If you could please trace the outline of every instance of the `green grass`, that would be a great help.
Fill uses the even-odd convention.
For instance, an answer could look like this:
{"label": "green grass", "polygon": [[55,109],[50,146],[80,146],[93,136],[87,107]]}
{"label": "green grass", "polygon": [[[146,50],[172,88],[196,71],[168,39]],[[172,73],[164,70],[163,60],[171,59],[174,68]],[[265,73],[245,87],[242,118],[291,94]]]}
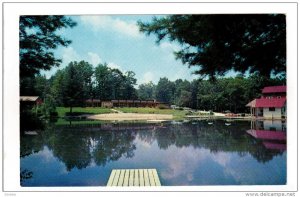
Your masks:
{"label": "green grass", "polygon": [[[154,114],[171,114],[175,120],[184,119],[185,115],[186,115],[186,111],[182,110],[165,109],[151,108],[128,108],[124,107],[126,108],[114,108],[117,110],[121,111],[125,113],[135,113]],[[111,109],[107,108],[95,107],[96,108],[89,107],[83,108],[85,107],[74,107],[72,111],[76,114],[77,113],[95,114],[114,113]],[[65,117],[66,113],[70,112],[70,108],[62,107],[57,107],[56,110],[58,114],[58,117]]]}
{"label": "green grass", "polygon": [[125,113],[137,113],[154,114],[169,114],[173,115],[173,119],[177,119],[176,120],[180,119],[184,119],[185,116],[187,112],[182,110],[165,109],[151,108],[128,108],[124,107],[126,108],[116,108],[116,109]]}
{"label": "green grass", "polygon": [[[112,111],[111,110],[107,108],[96,107],[92,108],[94,107],[73,107],[72,112],[79,113],[95,114],[112,113]],[[59,117],[64,117],[66,113],[68,113],[70,110],[70,108],[62,107],[56,107],[56,111],[57,111]]]}
{"label": "green grass", "polygon": [[[73,125],[92,124],[90,125],[95,124],[100,124],[104,123],[104,121],[90,120],[82,120],[80,121],[72,120],[71,123]],[[55,122],[55,125],[59,126],[60,125],[70,125],[70,121],[60,118],[56,121],[58,122]]]}

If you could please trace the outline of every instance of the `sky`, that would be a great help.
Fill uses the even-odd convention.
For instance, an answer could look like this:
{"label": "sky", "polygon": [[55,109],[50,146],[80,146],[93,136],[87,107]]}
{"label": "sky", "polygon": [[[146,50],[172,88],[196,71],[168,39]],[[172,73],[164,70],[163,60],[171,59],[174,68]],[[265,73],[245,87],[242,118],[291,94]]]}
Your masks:
{"label": "sky", "polygon": [[132,71],[136,74],[137,84],[147,83],[151,81],[156,84],[160,78],[165,77],[172,81],[180,78],[190,80],[196,79],[199,77],[191,73],[197,68],[188,68],[188,66],[182,64],[181,60],[176,60],[173,52],[181,49],[179,44],[166,40],[162,40],[159,45],[156,42],[156,37],[153,35],[148,36],[138,31],[137,21],[150,22],[154,15],[82,15],[78,16],[68,16],[78,23],[76,27],[60,29],[57,33],[68,39],[73,41],[68,47],[60,47],[55,50],[55,57],[62,59],[62,63],[59,67],[43,73],[48,78],[58,70],[67,66],[69,62],[85,60],[95,67],[100,63],[107,63],[110,68],[117,68],[123,72]]}

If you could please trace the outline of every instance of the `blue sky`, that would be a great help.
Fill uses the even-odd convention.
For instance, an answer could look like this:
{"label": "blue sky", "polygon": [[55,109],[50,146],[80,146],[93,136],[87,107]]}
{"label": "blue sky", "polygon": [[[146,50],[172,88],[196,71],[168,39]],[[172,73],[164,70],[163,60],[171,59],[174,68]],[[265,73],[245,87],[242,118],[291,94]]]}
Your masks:
{"label": "blue sky", "polygon": [[60,47],[54,51],[57,58],[61,58],[63,61],[60,67],[42,73],[49,77],[54,74],[57,70],[65,67],[71,61],[77,61],[84,60],[89,62],[94,66],[106,62],[110,68],[117,68],[124,72],[129,71],[135,71],[138,85],[151,81],[155,83],[162,77],[166,77],[172,81],[180,78],[189,80],[190,81],[198,77],[192,74],[193,70],[186,65],[183,65],[180,60],[176,60],[173,51],[177,51],[181,48],[178,44],[163,40],[158,46],[156,43],[156,37],[153,35],[148,36],[138,31],[137,21],[140,20],[144,22],[151,21],[153,15],[82,15],[80,16],[71,16],[72,19],[77,22],[77,26],[71,28],[58,30],[58,33],[68,39],[72,40],[72,44],[67,47]]}

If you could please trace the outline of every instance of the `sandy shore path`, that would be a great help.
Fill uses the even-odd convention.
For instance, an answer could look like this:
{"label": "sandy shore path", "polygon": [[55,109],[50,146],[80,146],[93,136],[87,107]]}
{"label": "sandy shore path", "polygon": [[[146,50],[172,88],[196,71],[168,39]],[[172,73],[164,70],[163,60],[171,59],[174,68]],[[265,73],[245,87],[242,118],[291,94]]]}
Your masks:
{"label": "sandy shore path", "polygon": [[108,114],[102,114],[92,115],[87,117],[88,119],[101,120],[120,120],[118,121],[125,120],[161,120],[159,121],[167,120],[171,120],[173,119],[173,115],[165,114],[147,114],[129,113],[112,113]]}

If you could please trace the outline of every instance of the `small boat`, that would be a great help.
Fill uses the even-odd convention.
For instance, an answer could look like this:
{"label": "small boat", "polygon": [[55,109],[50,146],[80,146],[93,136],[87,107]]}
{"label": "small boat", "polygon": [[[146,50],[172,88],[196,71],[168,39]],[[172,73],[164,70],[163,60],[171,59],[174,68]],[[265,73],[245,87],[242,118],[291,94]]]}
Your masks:
{"label": "small boat", "polygon": [[229,122],[225,122],[226,127],[227,126],[230,126],[232,124]]}
{"label": "small boat", "polygon": [[25,133],[24,131],[25,135],[38,135],[37,131],[25,131]]}
{"label": "small boat", "polygon": [[179,121],[172,121],[171,124],[173,124],[177,125],[178,124],[179,125],[183,123]]}
{"label": "small boat", "polygon": [[232,124],[233,120],[231,119],[226,119],[225,125],[228,126],[230,126]]}
{"label": "small boat", "polygon": [[209,125],[212,125],[214,123],[212,122],[208,122]]}

